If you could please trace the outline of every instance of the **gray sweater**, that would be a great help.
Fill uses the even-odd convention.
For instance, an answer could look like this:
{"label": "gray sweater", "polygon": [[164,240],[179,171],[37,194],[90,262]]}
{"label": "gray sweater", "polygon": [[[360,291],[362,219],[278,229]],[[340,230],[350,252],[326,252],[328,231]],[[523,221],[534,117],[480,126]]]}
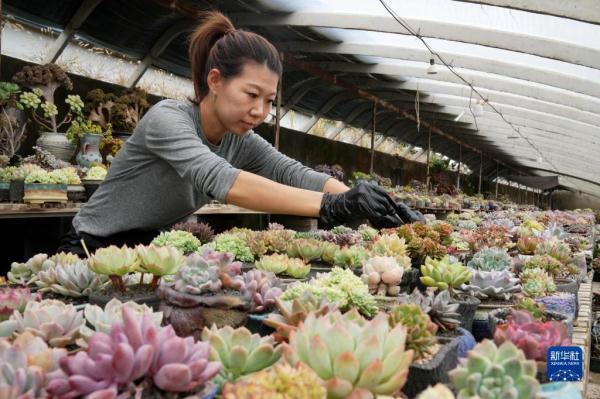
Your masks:
{"label": "gray sweater", "polygon": [[105,180],[91,198],[73,219],[73,225],[76,231],[104,237],[123,231],[136,229],[145,230],[165,228],[183,219],[213,199],[225,202],[226,196],[241,169],[284,184],[320,192],[329,176],[315,171],[280,153],[260,136],[251,131],[242,136],[227,133],[218,146],[208,142],[200,127],[198,107],[188,101],[163,100],[152,107],[142,119],[134,132],[114,159]]}

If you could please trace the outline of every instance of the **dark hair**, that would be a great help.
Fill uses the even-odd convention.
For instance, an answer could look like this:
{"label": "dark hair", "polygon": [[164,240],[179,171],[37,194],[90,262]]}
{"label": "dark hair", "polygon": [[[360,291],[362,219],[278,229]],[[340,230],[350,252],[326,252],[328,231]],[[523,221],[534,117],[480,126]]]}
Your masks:
{"label": "dark hair", "polygon": [[189,54],[192,66],[192,78],[194,86],[194,102],[200,102],[208,93],[207,77],[210,70],[214,68],[218,69],[224,78],[228,78],[238,75],[247,61],[253,61],[264,65],[281,77],[282,69],[280,57],[276,48],[265,38],[258,34],[242,30],[237,30],[229,19],[218,11],[211,11],[200,14],[202,21],[193,32],[190,37]]}

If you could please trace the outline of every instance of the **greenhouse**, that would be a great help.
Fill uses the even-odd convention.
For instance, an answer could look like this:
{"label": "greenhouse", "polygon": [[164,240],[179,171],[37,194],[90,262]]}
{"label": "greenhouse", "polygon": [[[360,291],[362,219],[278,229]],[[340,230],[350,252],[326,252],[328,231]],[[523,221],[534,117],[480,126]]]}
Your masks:
{"label": "greenhouse", "polygon": [[595,0],[221,0],[0,0],[0,222],[4,230],[0,270],[0,399],[66,398],[379,399],[600,399],[600,209],[600,87],[600,3]]}

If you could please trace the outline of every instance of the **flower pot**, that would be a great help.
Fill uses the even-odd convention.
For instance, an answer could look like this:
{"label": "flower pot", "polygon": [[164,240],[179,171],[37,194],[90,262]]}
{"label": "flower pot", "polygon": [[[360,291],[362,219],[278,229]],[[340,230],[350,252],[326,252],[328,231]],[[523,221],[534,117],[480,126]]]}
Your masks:
{"label": "flower pot", "polygon": [[84,186],[82,185],[68,185],[67,188],[67,197],[69,201],[74,202],[83,202],[87,198]]}
{"label": "flower pot", "polygon": [[574,295],[570,293],[558,293],[544,297],[540,297],[534,298],[536,302],[544,305],[547,311],[552,311],[564,314],[574,319],[575,317],[577,302]]}
{"label": "flower pot", "polygon": [[406,292],[410,294],[420,283],[419,276],[420,278],[420,270],[415,267],[410,267],[404,271],[400,285],[402,292]]}
{"label": "flower pot", "polygon": [[[510,308],[504,308],[491,311],[488,315],[488,322],[492,337],[494,335],[497,325],[507,323],[507,318],[510,312]],[[572,316],[565,314],[546,310],[544,321],[558,321],[563,323],[566,325],[569,335],[572,336],[573,330],[573,320]]]}
{"label": "flower pot", "polygon": [[482,341],[484,339],[493,339],[494,330],[491,329],[489,322],[489,315],[490,313],[499,309],[506,309],[507,313],[515,305],[512,303],[501,303],[486,301],[480,303],[474,317],[472,332],[473,335],[478,342]]}
{"label": "flower pot", "polygon": [[591,372],[600,373],[600,358],[590,357],[590,361],[589,370]]}
{"label": "flower pot", "polygon": [[23,202],[24,190],[24,180],[14,180],[10,182],[9,195],[9,201],[15,203],[19,203]]}
{"label": "flower pot", "polygon": [[474,297],[464,297],[459,299],[453,299],[452,302],[454,303],[458,303],[459,307],[457,311],[459,313],[461,322],[460,326],[470,332],[472,331],[472,326],[476,311],[480,303],[480,300]]}
{"label": "flower pot", "polygon": [[578,282],[574,279],[570,278],[558,278],[554,280],[556,285],[556,292],[562,292],[571,293],[575,295],[576,307],[575,312],[575,317],[578,317],[579,307],[578,294],[579,286]]}
{"label": "flower pot", "polygon": [[267,318],[268,314],[249,314],[246,322],[245,326],[252,334],[256,333],[262,336],[267,336],[271,334],[276,330],[271,327],[266,325],[262,322]]}
{"label": "flower pot", "polygon": [[99,150],[99,145],[103,135],[93,134],[86,134],[82,137],[80,145],[80,149],[76,157],[76,160],[79,165],[83,167],[91,167],[95,163],[102,163],[102,156]]}
{"label": "flower pot", "polygon": [[24,192],[23,201],[26,203],[42,204],[48,202],[67,202],[67,186],[60,184],[49,184],[27,183],[24,186]]}
{"label": "flower pot", "polygon": [[429,386],[433,386],[437,383],[449,383],[448,372],[456,367],[458,363],[458,340],[454,339],[439,337],[438,342],[443,345],[432,359],[424,363],[418,364],[413,362],[409,367],[407,382],[401,390],[409,397],[414,397],[420,392],[424,390]]}
{"label": "flower pot", "polygon": [[82,181],[85,192],[89,200],[102,182],[104,180],[88,180],[84,179]]}
{"label": "flower pot", "polygon": [[160,303],[160,299],[157,295],[154,290],[151,289],[149,285],[145,284],[141,286],[137,284],[131,285],[127,285],[124,293],[116,290],[112,284],[101,290],[91,293],[89,297],[89,304],[95,304],[103,308],[111,299],[116,298],[122,302],[133,301],[140,304],[145,304],[157,311]]}
{"label": "flower pot", "polygon": [[541,387],[541,392],[538,393],[537,397],[540,399],[582,399],[582,393],[575,384],[567,382],[550,382],[552,383],[542,384]]}
{"label": "flower pot", "polygon": [[248,306],[240,296],[233,292],[225,292],[219,295],[195,295],[179,292],[173,289],[171,284],[162,284],[157,291],[161,300],[159,310],[163,312],[165,322],[172,325],[178,336],[192,336],[197,340],[201,340],[202,331],[205,326],[210,327],[214,324],[219,328],[229,325],[234,328],[244,325],[248,317]]}
{"label": "flower pot", "polygon": [[36,145],[42,148],[61,160],[68,162],[70,161],[77,147],[68,139],[64,133],[43,132],[37,140]]}
{"label": "flower pot", "polygon": [[416,208],[425,208],[425,201],[421,200],[417,200],[415,204],[416,206]]}
{"label": "flower pot", "polygon": [[0,182],[0,202],[8,202],[10,198],[10,183],[8,183]]}

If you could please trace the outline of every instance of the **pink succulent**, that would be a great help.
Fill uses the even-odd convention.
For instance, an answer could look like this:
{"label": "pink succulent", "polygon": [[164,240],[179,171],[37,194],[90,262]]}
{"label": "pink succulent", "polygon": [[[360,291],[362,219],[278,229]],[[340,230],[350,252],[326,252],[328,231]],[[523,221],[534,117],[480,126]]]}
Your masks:
{"label": "pink succulent", "polygon": [[61,369],[52,374],[47,389],[50,394],[63,398],[77,397],[94,393],[94,398],[113,398],[123,392],[130,392],[145,381],[149,385],[170,392],[188,392],[201,388],[220,371],[220,363],[208,361],[210,348],[208,343],[195,341],[192,337],[182,338],[177,336],[171,326],[157,327],[149,314],[139,316],[127,307],[123,307],[123,322],[114,324],[109,335],[98,332],[91,337],[87,351],[78,353],[72,356],[62,358],[60,362]]}
{"label": "pink succulent", "polygon": [[0,321],[8,319],[16,309],[21,313],[24,311],[26,304],[30,301],[40,301],[42,296],[38,293],[32,294],[28,288],[2,288],[0,291]]}
{"label": "pink succulent", "polygon": [[527,359],[546,362],[548,349],[552,346],[562,346],[571,344],[566,325],[562,323],[554,321],[544,322],[526,322],[526,320],[521,319],[517,321],[509,321],[509,323],[498,326],[494,335],[495,342],[499,345],[506,341],[510,341],[523,351]]}

